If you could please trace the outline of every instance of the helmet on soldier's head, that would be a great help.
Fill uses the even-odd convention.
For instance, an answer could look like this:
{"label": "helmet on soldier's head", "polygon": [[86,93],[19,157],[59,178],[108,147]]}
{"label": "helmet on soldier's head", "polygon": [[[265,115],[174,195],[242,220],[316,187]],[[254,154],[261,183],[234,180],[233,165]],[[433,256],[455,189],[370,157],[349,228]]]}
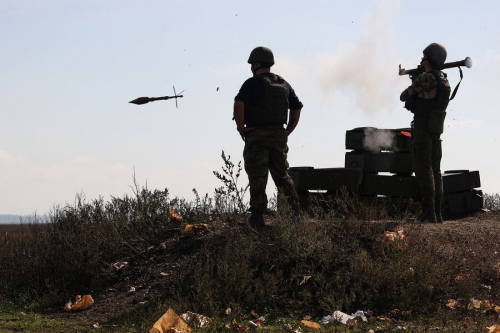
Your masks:
{"label": "helmet on soldier's head", "polygon": [[248,62],[249,64],[258,63],[266,63],[272,65],[270,66],[274,65],[274,57],[272,52],[269,48],[265,47],[255,47],[257,48],[253,49],[249,57]]}
{"label": "helmet on soldier's head", "polygon": [[437,43],[431,43],[423,50],[423,54],[427,57],[429,62],[433,68],[437,69],[441,69],[445,62],[447,56],[447,52],[445,48],[445,47]]}

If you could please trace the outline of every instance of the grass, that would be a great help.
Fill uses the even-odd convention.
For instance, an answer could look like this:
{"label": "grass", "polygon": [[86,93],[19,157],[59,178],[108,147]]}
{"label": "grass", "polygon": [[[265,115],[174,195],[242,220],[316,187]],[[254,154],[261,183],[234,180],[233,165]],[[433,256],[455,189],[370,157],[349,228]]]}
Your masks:
{"label": "grass", "polygon": [[[465,303],[473,297],[485,297],[484,284],[495,290],[500,287],[498,272],[493,268],[496,260],[490,253],[500,250],[497,241],[473,239],[474,251],[468,246],[451,249],[446,244],[456,236],[430,237],[421,225],[406,226],[404,246],[384,243],[381,234],[404,222],[408,212],[398,210],[384,202],[366,204],[351,193],[342,192],[336,197],[311,205],[312,209],[301,218],[294,217],[286,203],[280,201],[272,221],[273,227],[257,232],[247,227],[239,227],[235,222],[245,220],[242,188],[235,186],[240,172],[230,165],[219,178],[228,189],[217,191],[215,197],[199,196],[197,192],[193,201],[170,197],[168,190],[153,190],[135,185],[133,197],[113,198],[107,202],[100,198],[88,201],[79,194],[73,204],[54,208],[46,222],[35,216],[23,221],[23,226],[15,232],[11,229],[0,237],[0,331],[18,327],[31,331],[86,331],[93,330],[91,321],[65,320],[37,315],[43,309],[61,307],[61,300],[67,300],[77,294],[98,293],[117,282],[118,277],[112,267],[113,263],[128,257],[139,263],[151,260],[148,250],[152,244],[168,243],[172,250],[180,247],[179,227],[171,222],[171,207],[183,216],[185,223],[205,222],[218,232],[192,236],[189,241],[196,245],[178,255],[183,264],[176,269],[161,295],[147,306],[100,323],[102,331],[128,332],[145,331],[171,306],[181,313],[188,310],[212,317],[218,322],[204,332],[235,331],[232,321],[248,327],[250,310],[266,315],[266,332],[283,332],[289,325],[294,329],[300,326],[300,319],[307,315],[318,321],[323,316],[337,310],[351,313],[357,310],[370,310],[373,314],[372,323],[358,325],[356,331],[389,327],[386,321],[377,321],[376,316],[391,316],[393,322],[403,323],[413,331],[438,326],[467,331],[482,330],[491,317],[478,311],[467,310]],[[499,194],[485,196],[485,206],[491,210],[499,210]],[[337,323],[324,326],[324,332],[352,332],[351,328]],[[451,311],[445,305],[449,299],[461,300],[465,307]],[[388,217],[388,213],[396,211],[401,215]],[[232,310],[231,315],[224,314],[229,306]],[[455,318],[464,318],[459,324]],[[470,325],[466,329],[457,325]],[[226,182],[234,182],[231,188]]]}
{"label": "grass", "polygon": [[4,309],[0,313],[0,333],[4,333],[17,331],[42,333],[44,332],[48,333],[59,332],[90,332],[95,330],[91,324],[77,319],[71,320],[64,320],[56,319],[34,313],[26,313],[22,311],[14,310],[9,311]]}

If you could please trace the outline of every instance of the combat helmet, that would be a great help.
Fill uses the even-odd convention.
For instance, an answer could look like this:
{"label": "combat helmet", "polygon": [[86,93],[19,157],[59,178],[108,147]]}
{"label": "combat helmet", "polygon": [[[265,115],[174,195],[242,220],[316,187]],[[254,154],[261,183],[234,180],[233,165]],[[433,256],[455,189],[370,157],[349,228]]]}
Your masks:
{"label": "combat helmet", "polygon": [[269,48],[260,46],[262,47],[257,47],[253,49],[249,57],[248,62],[249,64],[258,63],[265,63],[270,64],[270,66],[274,65],[274,57],[272,52]]}
{"label": "combat helmet", "polygon": [[433,68],[437,69],[441,69],[445,62],[447,56],[447,52],[444,46],[441,45],[437,43],[431,43],[423,50],[423,54],[427,57],[429,62]]}

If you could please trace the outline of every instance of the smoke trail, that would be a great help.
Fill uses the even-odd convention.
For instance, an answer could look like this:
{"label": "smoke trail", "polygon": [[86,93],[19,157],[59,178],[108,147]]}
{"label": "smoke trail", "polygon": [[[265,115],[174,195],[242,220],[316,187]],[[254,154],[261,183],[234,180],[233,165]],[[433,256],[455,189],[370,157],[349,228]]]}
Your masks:
{"label": "smoke trail", "polygon": [[398,78],[396,70],[397,58],[394,43],[394,34],[392,21],[395,11],[394,7],[399,7],[392,4],[378,7],[368,14],[368,29],[358,40],[351,44],[346,46],[341,54],[323,54],[319,56],[318,61],[319,65],[318,76],[321,88],[327,93],[339,92],[353,96],[358,107],[369,114],[394,108],[398,100],[399,93],[395,89]]}

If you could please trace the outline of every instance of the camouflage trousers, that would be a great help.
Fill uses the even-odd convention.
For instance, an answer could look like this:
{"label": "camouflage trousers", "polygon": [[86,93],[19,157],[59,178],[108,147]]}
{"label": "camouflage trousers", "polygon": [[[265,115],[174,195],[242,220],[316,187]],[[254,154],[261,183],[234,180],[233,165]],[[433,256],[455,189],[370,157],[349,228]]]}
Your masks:
{"label": "camouflage trousers", "polygon": [[421,196],[426,197],[432,197],[437,200],[441,200],[443,197],[443,187],[440,166],[442,155],[441,139],[439,134],[419,133],[415,133],[413,145],[413,154],[415,175],[420,187]]}
{"label": "camouflage trousers", "polygon": [[246,134],[245,141],[245,146],[243,154],[245,165],[245,169],[249,178],[250,192],[250,212],[264,212],[267,208],[267,202],[266,187],[268,178],[269,171],[278,189],[278,193],[282,193],[287,196],[293,209],[297,212],[299,205],[298,196],[292,180],[287,171],[289,165],[287,161],[287,155],[288,151],[286,130],[282,129],[271,129],[257,128]]}

